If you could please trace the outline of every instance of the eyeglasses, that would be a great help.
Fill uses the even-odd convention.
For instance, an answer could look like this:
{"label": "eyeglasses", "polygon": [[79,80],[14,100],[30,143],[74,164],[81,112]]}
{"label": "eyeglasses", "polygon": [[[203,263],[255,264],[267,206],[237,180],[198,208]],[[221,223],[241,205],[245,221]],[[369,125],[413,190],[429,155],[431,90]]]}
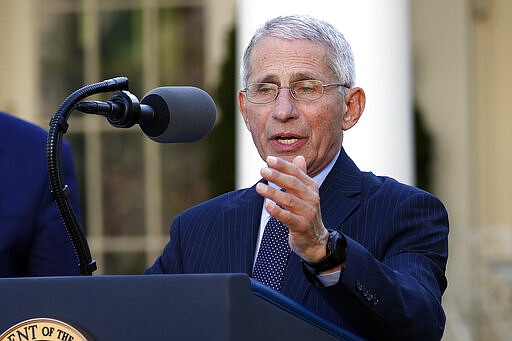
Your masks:
{"label": "eyeglasses", "polygon": [[300,81],[293,82],[287,87],[281,86],[271,83],[254,83],[249,85],[241,91],[246,93],[247,99],[250,102],[256,104],[266,104],[274,101],[278,97],[280,90],[284,88],[289,89],[291,96],[298,101],[313,101],[319,99],[324,93],[324,88],[331,87],[341,87],[351,88],[344,84],[332,83],[334,84],[324,84],[318,80],[302,80]]}

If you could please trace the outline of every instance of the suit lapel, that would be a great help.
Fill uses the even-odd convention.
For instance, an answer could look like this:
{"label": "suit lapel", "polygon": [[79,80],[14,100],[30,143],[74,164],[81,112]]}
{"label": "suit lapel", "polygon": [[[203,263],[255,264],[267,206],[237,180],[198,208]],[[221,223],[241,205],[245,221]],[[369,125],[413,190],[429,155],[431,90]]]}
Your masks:
{"label": "suit lapel", "polygon": [[320,188],[321,207],[322,211],[322,217],[325,227],[330,229],[339,228],[343,222],[360,204],[361,182],[361,172],[354,163],[342,149],[339,157],[333,168]]}
{"label": "suit lapel", "polygon": [[256,240],[260,223],[263,198],[257,194],[254,186],[243,191],[239,200],[233,200],[234,206],[223,213],[223,221],[222,226],[226,226],[224,230],[226,234],[222,239],[226,242],[223,252],[225,255],[225,259],[231,262],[230,270],[233,272],[243,272],[250,275],[252,269],[254,258]]}

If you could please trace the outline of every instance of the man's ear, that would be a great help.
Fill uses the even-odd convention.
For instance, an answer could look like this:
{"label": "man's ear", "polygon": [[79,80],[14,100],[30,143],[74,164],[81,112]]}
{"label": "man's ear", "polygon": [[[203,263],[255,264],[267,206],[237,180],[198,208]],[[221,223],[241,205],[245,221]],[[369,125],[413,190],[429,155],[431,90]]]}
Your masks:
{"label": "man's ear", "polygon": [[241,91],[239,91],[238,94],[238,99],[239,109],[241,113],[245,124],[248,130],[250,131],[249,121],[248,119],[247,108],[246,103],[247,105],[245,94]]}
{"label": "man's ear", "polygon": [[349,89],[345,97],[345,102],[346,110],[343,116],[343,120],[342,129],[347,130],[354,126],[357,123],[363,112],[365,107],[365,94],[362,88],[357,87]]}

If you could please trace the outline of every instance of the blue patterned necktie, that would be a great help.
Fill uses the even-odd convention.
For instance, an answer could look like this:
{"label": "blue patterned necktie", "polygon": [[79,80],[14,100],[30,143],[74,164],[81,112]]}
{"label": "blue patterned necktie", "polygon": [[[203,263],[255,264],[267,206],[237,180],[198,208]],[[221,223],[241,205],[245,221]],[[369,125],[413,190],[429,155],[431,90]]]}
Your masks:
{"label": "blue patterned necktie", "polygon": [[288,229],[285,225],[272,216],[267,223],[264,230],[257,258],[253,269],[253,273],[252,277],[269,287],[277,291],[281,290],[281,284],[286,266],[291,250],[288,243]]}

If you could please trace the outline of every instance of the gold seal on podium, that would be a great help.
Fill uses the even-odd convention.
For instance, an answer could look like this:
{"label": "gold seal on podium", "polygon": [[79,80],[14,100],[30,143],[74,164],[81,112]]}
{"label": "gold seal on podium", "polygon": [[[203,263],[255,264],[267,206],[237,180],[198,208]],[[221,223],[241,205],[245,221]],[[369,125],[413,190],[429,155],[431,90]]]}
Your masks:
{"label": "gold seal on podium", "polygon": [[94,341],[88,334],[67,323],[59,320],[48,318],[36,318],[23,321],[13,326],[0,335],[0,341],[22,341],[26,340],[41,341]]}

